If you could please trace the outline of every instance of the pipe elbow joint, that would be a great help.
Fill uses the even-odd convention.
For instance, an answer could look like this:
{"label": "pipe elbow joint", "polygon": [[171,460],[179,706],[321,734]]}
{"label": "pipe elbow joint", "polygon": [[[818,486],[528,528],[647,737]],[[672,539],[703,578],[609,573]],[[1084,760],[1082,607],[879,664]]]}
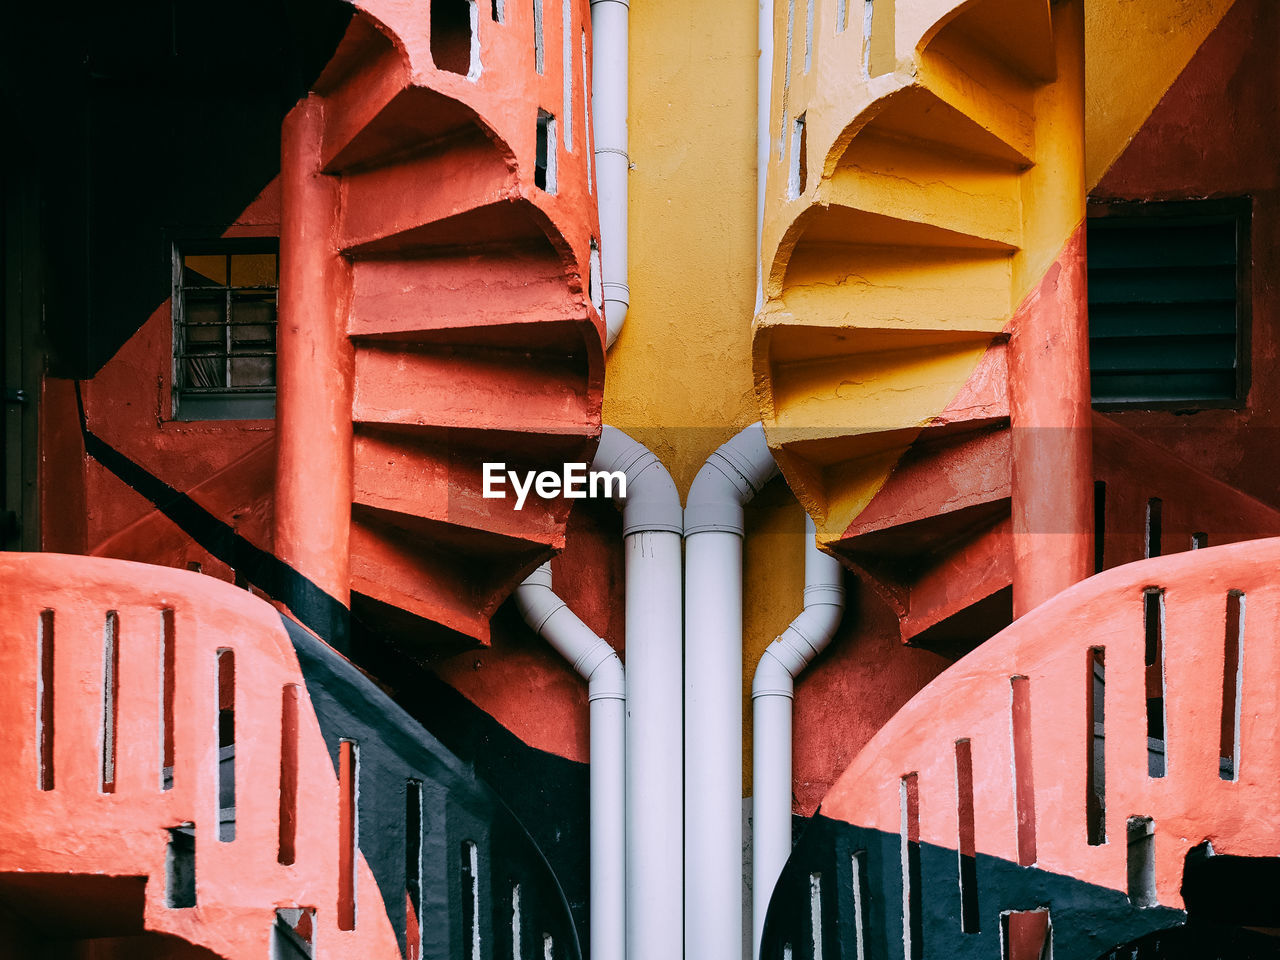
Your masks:
{"label": "pipe elbow joint", "polygon": [[[609,647],[607,655],[598,660],[588,676],[588,701],[609,699],[626,701],[625,668],[616,653]],[[610,646],[602,640],[601,645]]]}
{"label": "pipe elbow joint", "polygon": [[754,672],[752,686],[752,699],[769,696],[777,696],[794,699],[794,676],[784,661],[787,657],[786,652],[779,649],[780,640],[775,640],[763,653]]}
{"label": "pipe elbow joint", "polygon": [[523,619],[537,634],[542,635],[543,629],[552,616],[567,605],[552,591],[552,576],[549,562],[543,564],[527,577],[513,592],[513,599]]}
{"label": "pipe elbow joint", "polygon": [[623,329],[629,308],[629,289],[627,284],[603,282],[602,287],[605,294],[603,301],[603,309],[606,336],[605,343],[606,350],[611,348]]}
{"label": "pipe elbow joint", "polygon": [[657,531],[683,533],[683,514],[674,482],[661,462],[648,448],[616,428],[606,425],[603,429],[600,443],[592,465],[592,470],[622,473],[626,478],[625,494],[615,491],[614,502],[622,509],[624,536],[636,533]]}
{"label": "pipe elbow joint", "polygon": [[711,454],[699,471],[690,489],[687,506],[684,512],[684,536],[710,531],[730,532],[742,536],[744,532],[743,506],[762,489],[779,471],[768,448],[762,424],[757,422],[745,428]]}

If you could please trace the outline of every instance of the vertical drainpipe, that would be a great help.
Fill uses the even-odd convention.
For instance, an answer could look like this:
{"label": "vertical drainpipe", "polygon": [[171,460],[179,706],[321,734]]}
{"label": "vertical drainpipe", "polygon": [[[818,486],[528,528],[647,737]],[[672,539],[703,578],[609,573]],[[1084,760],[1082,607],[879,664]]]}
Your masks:
{"label": "vertical drainpipe", "polygon": [[628,185],[629,167],[627,118],[628,110],[628,56],[629,0],[591,0],[592,40],[592,112],[601,237],[602,290],[606,328],[606,348],[611,347],[622,329],[629,306],[628,266]]}
{"label": "vertical drainpipe", "polygon": [[1010,343],[1010,408],[1013,464],[1011,506],[1014,562],[1013,613],[1016,618],[1093,573],[1093,520],[1092,423],[1085,246],[1086,180],[1084,170],[1084,41],[1083,2],[1054,4],[1054,30],[1058,51],[1060,96],[1054,97],[1052,123],[1072,135],[1062,137],[1063,157],[1056,159],[1054,191],[1035,200],[1042,217],[1051,218],[1073,233],[1056,262],[1050,266],[1037,292],[1015,316]]}
{"label": "vertical drainpipe", "polygon": [[296,105],[285,118],[282,130],[280,273],[277,373],[277,457],[274,499],[274,543],[277,556],[345,605],[349,603],[349,538],[353,463],[351,414],[354,356],[344,323],[348,273],[335,246],[336,217],[341,203],[338,180],[321,172],[324,119],[322,99],[313,94]]}
{"label": "vertical drainpipe", "polygon": [[681,648],[682,644],[681,542],[684,518],[676,487],[665,467],[646,447],[614,428],[605,425],[592,471],[623,471],[627,479],[625,498],[614,488],[615,503],[622,509],[625,559],[626,613],[625,617],[628,700],[626,765],[627,795],[626,860],[627,886],[627,960],[678,960],[682,955],[682,801],[683,797]]}
{"label": "vertical drainpipe", "polygon": [[626,960],[625,781],[626,686],[623,667],[612,647],[583,623],[553,591],[550,563],[543,564],[514,591],[515,602],[526,622],[574,667],[588,683],[590,730],[590,953],[593,960]]}
{"label": "vertical drainpipe", "polygon": [[806,516],[804,609],[764,652],[755,671],[752,688],[753,716],[753,917],[753,957],[759,960],[763,927],[772,892],[792,849],[792,735],[794,678],[831,642],[845,609],[841,564],[817,549],[814,521]]}
{"label": "vertical drainpipe", "polygon": [[778,471],[758,421],[737,434],[709,457],[691,485],[684,519],[686,557],[685,606],[685,957],[701,960],[741,960],[743,938],[742,852],[742,555],[744,524],[743,507]]}

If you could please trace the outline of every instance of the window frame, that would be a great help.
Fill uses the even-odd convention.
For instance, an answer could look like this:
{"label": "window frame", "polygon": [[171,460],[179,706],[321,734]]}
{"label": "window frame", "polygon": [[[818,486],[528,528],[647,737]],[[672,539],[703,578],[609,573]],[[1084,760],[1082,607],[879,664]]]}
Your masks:
{"label": "window frame", "polygon": [[1091,398],[1092,408],[1105,412],[1138,411],[1164,411],[1193,412],[1207,410],[1241,410],[1247,408],[1251,385],[1252,345],[1252,265],[1251,234],[1253,215],[1253,201],[1250,195],[1206,199],[1130,200],[1090,197],[1087,206],[1087,219],[1121,219],[1136,220],[1147,218],[1181,224],[1229,220],[1234,221],[1236,245],[1235,282],[1235,396],[1231,398],[1187,398],[1172,400],[1123,400],[1095,401]]}
{"label": "window frame", "polygon": [[172,237],[169,243],[172,271],[171,306],[171,333],[170,420],[186,422],[241,420],[275,420],[277,385],[266,388],[213,388],[197,393],[184,389],[185,320],[187,287],[183,282],[183,256],[221,255],[226,256],[271,252],[276,258],[275,304],[276,308],[276,355],[278,359],[279,261],[279,236],[222,237],[196,236]]}

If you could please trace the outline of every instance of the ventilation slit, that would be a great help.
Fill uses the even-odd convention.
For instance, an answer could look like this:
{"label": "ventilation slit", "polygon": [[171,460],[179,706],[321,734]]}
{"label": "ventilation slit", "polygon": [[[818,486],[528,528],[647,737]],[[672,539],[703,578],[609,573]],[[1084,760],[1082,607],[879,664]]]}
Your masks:
{"label": "ventilation slit", "polygon": [[812,951],[812,960],[823,960],[823,950],[824,932],[822,918],[822,900],[821,873],[810,873],[809,880],[810,931],[813,946]]}
{"label": "ventilation slit", "polygon": [[479,858],[477,845],[471,840],[462,841],[460,869],[462,892],[463,920],[463,929],[466,940],[466,960],[481,960],[480,896]]}
{"label": "ventilation slit", "polygon": [[1128,897],[1133,905],[1142,908],[1157,906],[1155,884],[1155,869],[1154,820],[1148,817],[1130,817],[1127,822],[1127,867]]}
{"label": "ventilation slit", "polygon": [[790,197],[794,199],[804,193],[806,188],[807,158],[806,114],[802,114],[795,119],[792,133],[791,154],[791,164],[788,187]]}
{"label": "ventilation slit", "polygon": [[902,881],[903,932],[904,956],[912,960],[923,960],[923,932],[921,876],[921,865],[918,774],[913,772],[903,777],[900,782],[900,809],[901,819],[900,830]]}
{"label": "ventilation slit", "polygon": [[161,790],[168,790],[173,788],[175,761],[175,683],[176,671],[175,612],[167,608],[162,611],[161,665]]}
{"label": "ventilation slit", "polygon": [[1089,648],[1087,660],[1086,697],[1087,743],[1086,764],[1086,810],[1087,844],[1096,845],[1106,844],[1105,742],[1105,649],[1101,647]]}
{"label": "ventilation slit", "polygon": [[225,842],[234,840],[236,835],[236,818],[235,750],[236,744],[235,717],[235,666],[234,651],[228,648],[219,648],[216,653],[218,696],[218,794],[220,811],[219,840]]}
{"label": "ventilation slit", "polygon": [[296,853],[298,763],[298,685],[290,684],[282,687],[281,738],[280,765],[278,862],[286,865],[295,863]]}
{"label": "ventilation slit", "polygon": [[556,179],[557,142],[556,137],[556,118],[543,110],[539,110],[537,117],[535,171],[534,178],[535,186],[551,194],[555,194],[557,190]]}
{"label": "ventilation slit", "polygon": [[1161,554],[1162,532],[1162,502],[1160,498],[1151,498],[1147,501],[1146,514],[1146,558],[1158,558]]}
{"label": "ventilation slit", "polygon": [[1165,689],[1164,666],[1165,601],[1164,592],[1161,588],[1147,588],[1144,592],[1145,664],[1145,685],[1146,689],[1148,776],[1154,778],[1165,777],[1167,769],[1167,745],[1165,733]]}
{"label": "ventilation slit", "polygon": [[955,750],[957,785],[958,842],[958,874],[961,899],[961,928],[963,933],[978,933],[980,920],[977,881],[976,840],[972,751],[971,740],[961,739],[955,742]]}
{"label": "ventilation slit", "polygon": [[851,858],[852,879],[853,913],[855,940],[855,960],[866,960],[867,907],[869,900],[869,888],[867,872],[867,851],[854,851]]}
{"label": "ventilation slit", "polygon": [[1106,502],[1106,494],[1107,486],[1105,481],[1095,481],[1094,488],[1094,569],[1095,573],[1103,570],[1105,562]]}
{"label": "ventilation slit", "polygon": [[467,75],[471,73],[473,64],[473,40],[475,36],[475,0],[434,0],[430,5],[430,47],[432,60],[438,69],[458,74]]}
{"label": "ventilation slit", "polygon": [[535,69],[540,76],[545,70],[544,31],[543,0],[533,0]]}
{"label": "ventilation slit", "polygon": [[339,800],[338,823],[339,830],[338,925],[340,930],[348,931],[356,928],[356,868],[358,844],[359,758],[358,742],[346,739],[339,741]]}
{"label": "ventilation slit", "polygon": [[119,647],[118,642],[119,620],[117,611],[109,611],[105,618],[103,640],[103,701],[101,732],[100,792],[106,794],[115,793],[117,743]]}
{"label": "ventilation slit", "polygon": [[[422,943],[421,936],[422,880],[422,835],[423,787],[422,782],[410,779],[406,784],[405,829],[406,940],[408,951],[407,960],[421,960]],[[518,960],[519,953],[512,955]]]}
{"label": "ventilation slit", "polygon": [[1239,777],[1241,700],[1243,680],[1243,646],[1245,619],[1245,596],[1241,591],[1233,590],[1227,594],[1226,609],[1226,627],[1221,726],[1219,775],[1222,780],[1235,781]]}
{"label": "ventilation slit", "polygon": [[36,694],[37,741],[38,745],[38,788],[46,791],[54,788],[54,610],[44,609],[39,616],[37,656],[39,667]]}
{"label": "ventilation slit", "polygon": [[172,909],[196,907],[195,861],[195,832],[193,823],[185,823],[168,831],[169,837],[166,853],[166,905]]}
{"label": "ventilation slit", "polygon": [[1013,751],[1015,800],[1017,820],[1017,839],[1018,861],[1021,866],[1032,866],[1036,860],[1036,818],[1032,764],[1031,713],[1029,679],[1025,676],[1013,676],[1011,680],[1011,719]]}
{"label": "ventilation slit", "polygon": [[1204,548],[1210,544],[1207,532],[1194,532],[1191,537],[1191,545],[1190,549],[1194,550]]}

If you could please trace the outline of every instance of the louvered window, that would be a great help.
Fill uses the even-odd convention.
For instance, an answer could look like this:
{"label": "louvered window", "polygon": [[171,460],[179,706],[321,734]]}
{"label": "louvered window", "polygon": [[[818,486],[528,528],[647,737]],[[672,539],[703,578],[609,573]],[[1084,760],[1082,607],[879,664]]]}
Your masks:
{"label": "louvered window", "polygon": [[1087,230],[1090,345],[1093,402],[1098,406],[1177,407],[1228,407],[1242,404],[1247,390],[1249,203],[1247,199],[1234,200],[1091,204]]}

